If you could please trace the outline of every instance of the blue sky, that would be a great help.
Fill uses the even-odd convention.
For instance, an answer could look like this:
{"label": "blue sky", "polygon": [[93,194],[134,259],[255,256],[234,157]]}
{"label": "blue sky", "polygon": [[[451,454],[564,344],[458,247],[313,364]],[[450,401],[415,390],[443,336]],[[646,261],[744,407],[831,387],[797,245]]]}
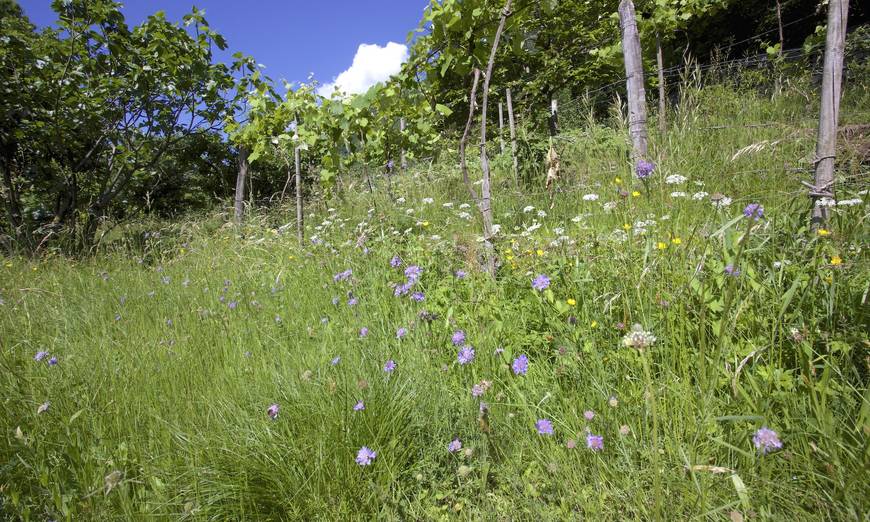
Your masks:
{"label": "blue sky", "polygon": [[[306,81],[311,72],[321,84],[329,84],[337,77],[342,88],[350,92],[358,92],[396,72],[407,51],[402,46],[406,44],[407,33],[417,26],[429,0],[126,0],[122,10],[130,26],[159,10],[165,11],[169,20],[178,21],[195,6],[206,11],[206,18],[211,26],[226,37],[229,46],[227,55],[218,58],[229,62],[229,54],[239,51],[252,55],[258,62],[266,65],[265,73],[277,81],[283,78],[291,82]],[[50,6],[50,0],[18,0],[30,20],[40,26],[52,24],[56,17]],[[323,91],[331,90],[330,84]]]}

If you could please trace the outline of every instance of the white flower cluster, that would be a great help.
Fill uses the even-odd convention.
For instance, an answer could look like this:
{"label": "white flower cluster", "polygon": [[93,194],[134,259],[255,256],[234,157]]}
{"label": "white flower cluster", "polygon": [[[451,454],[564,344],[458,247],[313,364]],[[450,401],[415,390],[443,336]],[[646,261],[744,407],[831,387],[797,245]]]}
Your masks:
{"label": "white flower cluster", "polygon": [[677,174],[673,174],[666,177],[665,182],[668,184],[682,184],[687,181],[687,177]]}
{"label": "white flower cluster", "polygon": [[581,198],[585,201],[595,201],[599,199],[599,195],[592,193],[590,194],[586,194]]}
{"label": "white flower cluster", "polygon": [[641,325],[635,324],[630,332],[625,335],[622,342],[625,347],[634,348],[639,350],[643,350],[654,344],[657,339],[651,332],[645,331]]}
{"label": "white flower cluster", "polygon": [[693,200],[697,200],[699,201],[704,199],[709,195],[708,193],[704,191],[700,191],[693,194],[692,197]]}

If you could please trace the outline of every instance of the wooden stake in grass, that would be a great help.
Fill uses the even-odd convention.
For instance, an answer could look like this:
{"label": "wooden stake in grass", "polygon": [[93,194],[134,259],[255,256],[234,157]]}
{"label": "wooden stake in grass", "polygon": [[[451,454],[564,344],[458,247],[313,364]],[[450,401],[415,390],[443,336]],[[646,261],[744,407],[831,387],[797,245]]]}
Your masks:
{"label": "wooden stake in grass", "polygon": [[516,135],[512,102],[511,89],[507,87],[506,92],[506,98],[508,114],[511,144],[512,162],[512,166],[515,183],[518,184],[518,169],[517,150]]}
{"label": "wooden stake in grass", "polygon": [[504,140],[503,133],[504,124],[503,109],[503,103],[499,101],[498,106],[499,130],[500,153],[503,154],[505,150]]}
{"label": "wooden stake in grass", "polygon": [[836,154],[836,140],[841,92],[845,39],[848,14],[848,0],[829,0],[826,45],[822,83],[820,111],[815,164],[815,181],[811,188],[810,196],[814,202],[811,221],[813,227],[818,228],[827,221],[827,207],[818,203],[823,198],[833,198],[834,171]]}
{"label": "wooden stake in grass", "polygon": [[248,153],[246,149],[239,148],[238,163],[239,168],[237,176],[236,185],[234,205],[234,217],[237,224],[241,223],[243,217],[244,207],[244,197],[246,177],[247,177],[249,167],[247,159]]}
{"label": "wooden stake in grass", "polygon": [[657,30],[656,35],[657,58],[658,78],[658,92],[659,96],[658,105],[658,117],[659,129],[662,134],[665,134],[667,125],[666,120],[666,97],[663,67],[663,55],[660,36]]}
{"label": "wooden stake in grass", "polygon": [[647,114],[643,70],[639,37],[635,15],[635,9],[632,0],[621,0],[618,10],[622,35],[627,87],[629,118],[629,132],[633,147],[634,162],[647,157],[648,151],[648,143],[646,126]]}
{"label": "wooden stake in grass", "polygon": [[[404,145],[402,145],[400,156],[400,165],[401,173],[403,176],[407,168],[406,154],[405,153]],[[403,116],[400,120],[400,133],[404,138],[405,124],[405,119]]]}
{"label": "wooden stake in grass", "polygon": [[297,238],[301,246],[304,238],[303,221],[302,192],[301,172],[300,165],[300,147],[296,146],[294,149],[295,177],[296,191],[296,202],[297,224]]}

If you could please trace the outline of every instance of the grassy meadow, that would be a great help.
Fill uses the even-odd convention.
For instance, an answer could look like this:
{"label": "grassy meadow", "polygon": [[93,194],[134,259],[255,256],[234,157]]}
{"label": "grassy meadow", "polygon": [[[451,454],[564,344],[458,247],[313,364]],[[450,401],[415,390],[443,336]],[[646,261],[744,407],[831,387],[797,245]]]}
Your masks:
{"label": "grassy meadow", "polygon": [[[624,122],[574,109],[558,142],[564,175],[551,202],[541,180],[517,189],[506,156],[495,157],[494,211],[499,267],[495,280],[482,272],[481,224],[450,149],[434,164],[422,162],[369,193],[362,178],[347,178],[307,207],[305,246],[297,245],[290,207],[253,213],[240,230],[227,224],[230,212],[192,216],[173,222],[139,222],[115,228],[102,252],[90,258],[3,258],[0,272],[0,517],[15,520],[866,520],[870,509],[868,361],[868,230],[867,167],[843,148],[831,221],[819,232],[808,227],[809,199],[799,180],[811,180],[817,106],[798,84],[771,94],[729,84],[700,87],[684,84],[665,136],[651,129],[657,169],[643,183],[628,164]],[[840,118],[843,125],[866,121],[870,99],[863,88],[847,91]]]}

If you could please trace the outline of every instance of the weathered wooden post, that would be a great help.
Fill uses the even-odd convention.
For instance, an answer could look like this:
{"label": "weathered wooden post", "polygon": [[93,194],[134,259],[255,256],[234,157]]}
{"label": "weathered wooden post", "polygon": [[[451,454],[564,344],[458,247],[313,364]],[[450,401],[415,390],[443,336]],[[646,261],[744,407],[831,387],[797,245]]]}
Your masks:
{"label": "weathered wooden post", "polygon": [[516,134],[513,109],[512,105],[511,88],[506,88],[506,100],[508,113],[510,137],[511,141],[512,164],[515,181],[518,185],[518,168],[517,151]]}
{"label": "weathered wooden post", "polygon": [[236,183],[234,206],[234,220],[239,225],[242,221],[244,210],[244,196],[246,179],[249,167],[247,159],[248,153],[245,148],[240,148],[238,158],[238,171]]}
{"label": "weathered wooden post", "polygon": [[827,206],[818,204],[822,198],[833,198],[834,171],[836,154],[836,138],[838,127],[839,106],[840,102],[846,29],[848,14],[848,0],[829,0],[825,55],[820,104],[820,113],[815,162],[815,180],[810,193],[814,203],[811,222],[814,229],[822,226],[827,220],[828,215]]}
{"label": "weathered wooden post", "polygon": [[295,176],[296,192],[296,202],[297,224],[297,238],[301,246],[304,238],[303,224],[302,187],[300,161],[300,147],[298,144],[294,149]]}
{"label": "weathered wooden post", "polygon": [[504,124],[503,111],[503,104],[500,100],[498,104],[499,131],[500,153],[503,154],[505,150],[504,140],[503,133]]}
{"label": "weathered wooden post", "polygon": [[634,163],[648,155],[648,140],[646,127],[647,113],[642,62],[639,36],[636,22],[634,5],[632,0],[621,0],[618,11],[620,20],[626,75],[629,117],[629,131],[633,147]]}
{"label": "weathered wooden post", "polygon": [[657,58],[658,76],[658,92],[659,96],[658,105],[658,116],[659,130],[663,135],[666,131],[667,126],[666,115],[666,98],[665,83],[663,69],[663,54],[659,32],[657,30],[656,35]]}
{"label": "weathered wooden post", "polygon": [[[400,154],[400,164],[401,174],[404,175],[407,168],[406,154],[405,153],[404,144],[403,142]],[[403,116],[400,120],[400,133],[402,136],[403,141],[404,139],[405,123],[405,119]]]}
{"label": "weathered wooden post", "polygon": [[779,43],[780,45],[778,54],[782,57],[784,45],[784,37],[782,20],[781,13],[781,7],[780,0],[776,0],[776,14],[778,23],[779,39]]}

